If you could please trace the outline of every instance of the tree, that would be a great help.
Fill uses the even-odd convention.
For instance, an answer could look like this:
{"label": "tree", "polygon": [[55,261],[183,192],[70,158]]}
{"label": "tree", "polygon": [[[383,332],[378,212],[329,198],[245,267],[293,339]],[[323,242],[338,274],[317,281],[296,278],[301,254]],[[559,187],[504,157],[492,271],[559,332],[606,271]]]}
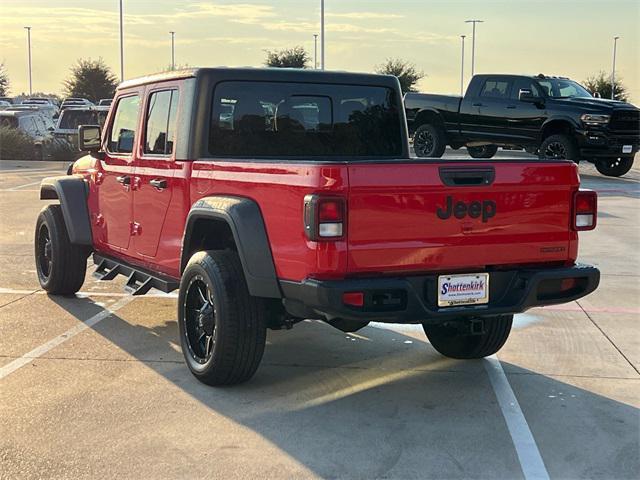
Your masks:
{"label": "tree", "polygon": [[65,89],[65,95],[69,97],[77,97],[86,98],[95,102],[103,98],[113,98],[118,81],[115,76],[102,60],[102,57],[97,60],[85,59],[79,59],[76,65],[71,67],[71,77],[63,82]]}
{"label": "tree", "polygon": [[9,88],[9,80],[4,63],[0,63],[0,96],[8,96]]}
{"label": "tree", "polygon": [[[588,77],[582,84],[592,93],[598,92],[602,98],[611,99],[611,75],[601,70],[598,74]],[[627,101],[628,97],[628,90],[622,83],[622,79],[617,77],[615,79],[615,100]]]}
{"label": "tree", "polygon": [[267,58],[264,64],[269,67],[288,68],[308,68],[307,65],[310,60],[310,56],[302,46],[296,46],[290,49],[285,49],[277,51],[272,51],[266,50]]}
{"label": "tree", "polygon": [[423,72],[416,69],[415,65],[407,61],[397,58],[396,59],[388,58],[384,63],[375,67],[376,73],[382,74],[395,75],[398,79],[403,93],[415,91],[414,85],[425,76]]}

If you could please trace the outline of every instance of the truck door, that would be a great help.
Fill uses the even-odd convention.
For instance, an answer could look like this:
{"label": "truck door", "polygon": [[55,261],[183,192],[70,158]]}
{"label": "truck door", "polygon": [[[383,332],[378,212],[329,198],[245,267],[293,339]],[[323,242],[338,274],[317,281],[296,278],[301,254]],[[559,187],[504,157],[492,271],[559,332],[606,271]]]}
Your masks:
{"label": "truck door", "polygon": [[129,242],[131,233],[132,207],[132,186],[135,151],[139,118],[140,96],[138,92],[129,92],[123,94],[118,98],[110,127],[108,128],[105,155],[101,162],[101,170],[96,174],[95,183],[97,198],[96,212],[92,217],[95,241],[106,250],[113,250],[119,253],[125,253],[129,247]]}
{"label": "truck door", "polygon": [[[546,117],[546,110],[542,93],[536,83],[530,79],[525,77],[515,78],[511,91],[510,100],[507,104],[505,115],[509,124],[509,130],[514,139],[530,144],[536,144],[543,124]],[[519,96],[520,90],[527,90],[531,91],[535,101],[534,102],[520,101]]]}
{"label": "truck door", "polygon": [[179,89],[163,83],[161,89],[147,90],[142,131],[141,152],[135,163],[135,171],[133,203],[134,255],[144,260],[156,257],[161,238],[173,246],[177,240],[166,234],[161,236],[174,190],[174,174],[177,168],[174,147],[179,99]]}
{"label": "truck door", "polygon": [[[510,137],[508,130],[509,126],[505,113],[507,104],[511,103],[510,95],[512,80],[508,77],[487,76],[481,86],[473,93],[469,92],[472,96],[465,96],[460,108],[461,118],[461,125],[462,135],[470,141],[478,140],[483,141],[487,140],[496,142],[507,141]],[[462,124],[464,118],[464,127]]]}

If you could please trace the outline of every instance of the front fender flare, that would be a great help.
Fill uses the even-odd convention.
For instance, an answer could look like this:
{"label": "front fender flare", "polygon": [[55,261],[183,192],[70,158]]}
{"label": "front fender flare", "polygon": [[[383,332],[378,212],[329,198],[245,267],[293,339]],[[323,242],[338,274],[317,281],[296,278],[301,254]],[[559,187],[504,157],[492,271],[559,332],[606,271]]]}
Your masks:
{"label": "front fender flare", "polygon": [[62,212],[70,242],[73,244],[90,246],[93,244],[89,213],[87,205],[88,187],[84,179],[76,176],[61,176],[57,177],[49,177],[42,179],[40,187],[40,200],[47,200],[58,199],[61,206]]}
{"label": "front fender flare", "polygon": [[269,241],[261,212],[256,202],[245,197],[225,196],[210,196],[198,200],[192,207],[188,215],[183,237],[180,272],[183,272],[189,259],[189,247],[191,240],[191,235],[196,221],[200,219],[212,219],[226,221],[233,235],[250,294],[257,297],[276,298],[283,298],[277,278]]}

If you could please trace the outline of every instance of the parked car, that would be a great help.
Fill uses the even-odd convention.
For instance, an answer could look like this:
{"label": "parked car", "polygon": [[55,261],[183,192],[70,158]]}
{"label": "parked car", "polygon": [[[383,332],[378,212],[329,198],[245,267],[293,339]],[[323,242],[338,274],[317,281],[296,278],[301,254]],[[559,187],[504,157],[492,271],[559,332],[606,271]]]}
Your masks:
{"label": "parked car", "polygon": [[98,105],[99,106],[110,106],[112,102],[112,99],[110,98],[106,98],[104,99],[100,99]]}
{"label": "parked car", "polygon": [[67,108],[74,107],[81,107],[94,106],[94,103],[84,98],[80,98],[70,97],[63,100],[63,101],[60,107],[61,111]]}
{"label": "parked car", "polygon": [[63,110],[58,118],[54,133],[57,138],[63,138],[73,146],[74,150],[78,151],[78,126],[85,124],[103,126],[109,111],[109,107],[101,106],[92,106],[88,107],[70,107]]}
{"label": "parked car", "polygon": [[43,97],[30,97],[25,99],[20,103],[23,105],[28,105],[47,104],[51,105],[56,106],[56,104],[54,100],[49,98]]}
{"label": "parked car", "polygon": [[0,110],[5,110],[3,109],[10,108],[12,105],[13,104],[9,102],[4,100],[0,100]]}
{"label": "parked car", "polygon": [[34,158],[40,160],[44,159],[52,155],[56,149],[64,148],[64,141],[55,139],[53,135],[53,124],[44,116],[36,110],[26,109],[20,109],[13,107],[0,112],[0,126],[5,127],[14,128],[22,132],[32,139],[34,147]]}
{"label": "parked car", "polygon": [[289,328],[303,319],[319,319],[350,333],[373,321],[422,324],[431,344],[442,354],[456,358],[479,358],[496,353],[508,338],[514,314],[536,306],[570,302],[595,290],[600,276],[596,267],[577,264],[578,232],[596,227],[596,193],[580,190],[577,166],[568,160],[525,160],[416,162],[410,155],[400,84],[394,76],[280,69],[241,69],[207,68],[161,74],[120,83],[106,126],[80,126],[80,148],[92,152],[74,163],[70,175],[44,179],[40,197],[61,202],[44,208],[37,219],[35,249],[37,275],[43,290],[53,294],[73,294],[81,288],[90,251],[102,281],[125,274],[129,291],[139,296],[154,288],[166,291],[179,290],[177,316],[180,342],[187,365],[199,380],[212,385],[240,383],[254,375],[263,354],[267,328]]}
{"label": "parked car", "polygon": [[44,102],[40,103],[24,103],[24,102],[18,105],[13,105],[9,108],[17,111],[18,110],[24,110],[35,111],[48,118],[53,122],[53,119],[57,118],[59,111],[57,107],[53,104]]}
{"label": "parked car", "polygon": [[456,149],[465,146],[473,158],[492,158],[499,146],[523,148],[541,158],[584,160],[594,163],[599,172],[608,176],[621,176],[628,172],[633,164],[634,156],[640,145],[640,110],[629,103],[593,97],[591,93],[579,84],[567,78],[560,77],[489,74],[473,76],[464,97],[410,93],[406,94],[405,101],[408,123],[416,154],[422,157],[441,157],[447,144]]}
{"label": "parked car", "polygon": [[4,97],[0,97],[0,101],[5,102],[6,102],[12,105],[14,103],[14,99],[12,97],[2,96]]}

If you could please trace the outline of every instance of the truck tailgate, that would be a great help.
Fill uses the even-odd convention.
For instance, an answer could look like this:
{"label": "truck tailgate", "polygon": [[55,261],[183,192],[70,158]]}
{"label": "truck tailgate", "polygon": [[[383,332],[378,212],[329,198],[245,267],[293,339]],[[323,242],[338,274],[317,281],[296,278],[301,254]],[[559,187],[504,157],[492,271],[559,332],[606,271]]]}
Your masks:
{"label": "truck tailgate", "polygon": [[414,161],[373,164],[353,164],[349,166],[348,237],[348,272],[352,274],[382,272],[470,271],[509,265],[524,265],[554,262],[567,263],[574,261],[577,250],[577,233],[571,229],[570,219],[574,192],[580,187],[577,166],[571,162],[505,160],[481,163],[477,162]]}

